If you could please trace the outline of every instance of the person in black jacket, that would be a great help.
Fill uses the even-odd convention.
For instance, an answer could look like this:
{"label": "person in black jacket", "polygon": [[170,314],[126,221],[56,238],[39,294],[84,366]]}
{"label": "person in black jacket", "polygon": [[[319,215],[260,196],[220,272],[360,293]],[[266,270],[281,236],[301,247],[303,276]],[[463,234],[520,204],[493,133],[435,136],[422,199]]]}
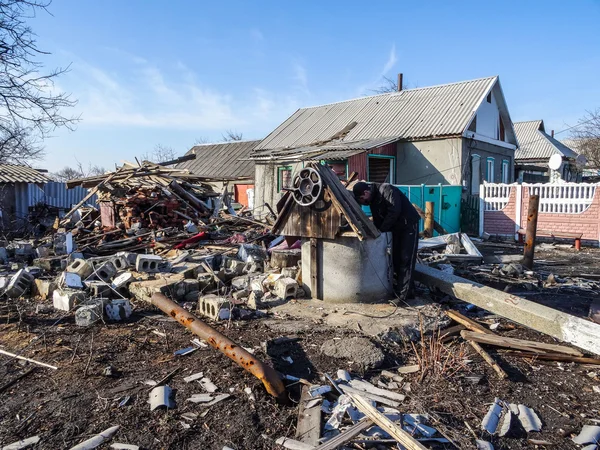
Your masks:
{"label": "person in black jacket", "polygon": [[406,299],[412,290],[413,274],[416,258],[418,242],[418,225],[420,217],[410,201],[399,189],[388,183],[373,183],[357,182],[352,189],[358,204],[370,206],[374,224],[381,232],[391,232],[393,240],[393,260],[398,297],[402,300]]}

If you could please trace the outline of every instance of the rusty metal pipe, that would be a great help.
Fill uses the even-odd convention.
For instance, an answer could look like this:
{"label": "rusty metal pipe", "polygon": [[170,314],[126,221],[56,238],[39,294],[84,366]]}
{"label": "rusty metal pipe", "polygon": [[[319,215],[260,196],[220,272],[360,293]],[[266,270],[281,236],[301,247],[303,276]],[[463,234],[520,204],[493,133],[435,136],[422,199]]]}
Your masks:
{"label": "rusty metal pipe", "polygon": [[288,399],[285,387],[277,372],[271,367],[264,364],[240,346],[210,326],[203,322],[198,318],[162,294],[156,292],[151,299],[151,303],[189,329],[195,334],[208,342],[211,346],[220,351],[235,362],[260,380],[263,384],[269,394],[284,402]]}
{"label": "rusty metal pipe", "polygon": [[540,198],[538,195],[531,195],[529,199],[526,233],[524,249],[524,255],[522,265],[529,269],[533,269],[535,244],[537,229],[539,202]]}

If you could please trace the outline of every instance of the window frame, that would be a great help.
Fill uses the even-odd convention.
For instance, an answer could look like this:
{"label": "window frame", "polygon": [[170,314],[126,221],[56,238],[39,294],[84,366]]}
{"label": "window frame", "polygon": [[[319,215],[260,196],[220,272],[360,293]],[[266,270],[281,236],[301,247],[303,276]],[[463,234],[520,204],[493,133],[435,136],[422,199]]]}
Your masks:
{"label": "window frame", "polygon": [[389,184],[396,184],[396,156],[391,155],[371,154],[367,154],[366,167],[367,182],[372,182],[369,178],[369,159],[372,158],[386,159],[390,160],[391,168],[391,173],[390,180]]}
{"label": "window frame", "polygon": [[343,180],[339,179],[342,181],[346,181],[348,179],[349,173],[349,166],[347,158],[346,160],[322,160],[319,162],[323,165],[338,164],[345,164],[345,179]]}
{"label": "window frame", "polygon": [[284,171],[288,171],[292,172],[292,177],[293,175],[293,170],[292,166],[288,165],[284,166],[280,166],[276,168],[278,169],[277,175],[278,173],[277,180],[277,191],[279,194],[282,190],[283,186],[283,178],[282,176]]}
{"label": "window frame", "polygon": [[510,182],[510,161],[503,158],[502,163],[502,172],[501,170],[502,183],[507,184],[511,183]]}
{"label": "window frame", "polygon": [[[495,158],[493,157],[487,157],[486,160],[486,182],[490,183],[494,183],[495,181]],[[491,171],[490,168],[490,162],[491,164]]]}

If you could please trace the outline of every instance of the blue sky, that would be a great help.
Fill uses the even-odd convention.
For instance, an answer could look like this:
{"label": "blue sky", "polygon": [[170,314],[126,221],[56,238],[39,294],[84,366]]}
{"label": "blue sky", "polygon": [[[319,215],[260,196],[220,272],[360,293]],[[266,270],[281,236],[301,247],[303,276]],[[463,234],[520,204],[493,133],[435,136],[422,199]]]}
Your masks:
{"label": "blue sky", "polygon": [[499,74],[513,121],[544,119],[548,129],[562,130],[575,123],[588,110],[600,107],[600,1],[493,2],[469,1],[378,2],[178,1],[105,0],[101,1],[54,0],[49,14],[41,13],[31,23],[41,48],[53,53],[43,59],[47,67],[71,65],[71,71],[57,80],[57,87],[71,94],[79,103],[70,114],[82,115],[75,132],[61,130],[45,141],[47,158],[37,165],[53,171],[77,161],[114,168],[114,164],[152,151],[156,144],[168,145],[182,155],[198,138],[217,141],[228,128],[243,133],[244,138],[262,138],[300,107],[369,95],[385,75],[393,78],[402,71],[409,87],[420,87]]}

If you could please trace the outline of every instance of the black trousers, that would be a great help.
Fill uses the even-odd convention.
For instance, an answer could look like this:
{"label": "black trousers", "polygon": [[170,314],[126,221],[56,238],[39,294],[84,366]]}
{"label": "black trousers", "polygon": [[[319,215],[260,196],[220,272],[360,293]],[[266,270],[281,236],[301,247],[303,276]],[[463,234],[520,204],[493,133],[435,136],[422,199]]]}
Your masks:
{"label": "black trousers", "polygon": [[413,279],[413,275],[416,259],[418,244],[418,223],[407,222],[401,226],[397,227],[392,231],[393,243],[393,260],[396,283],[397,284],[396,293],[401,300],[406,300],[412,288]]}

